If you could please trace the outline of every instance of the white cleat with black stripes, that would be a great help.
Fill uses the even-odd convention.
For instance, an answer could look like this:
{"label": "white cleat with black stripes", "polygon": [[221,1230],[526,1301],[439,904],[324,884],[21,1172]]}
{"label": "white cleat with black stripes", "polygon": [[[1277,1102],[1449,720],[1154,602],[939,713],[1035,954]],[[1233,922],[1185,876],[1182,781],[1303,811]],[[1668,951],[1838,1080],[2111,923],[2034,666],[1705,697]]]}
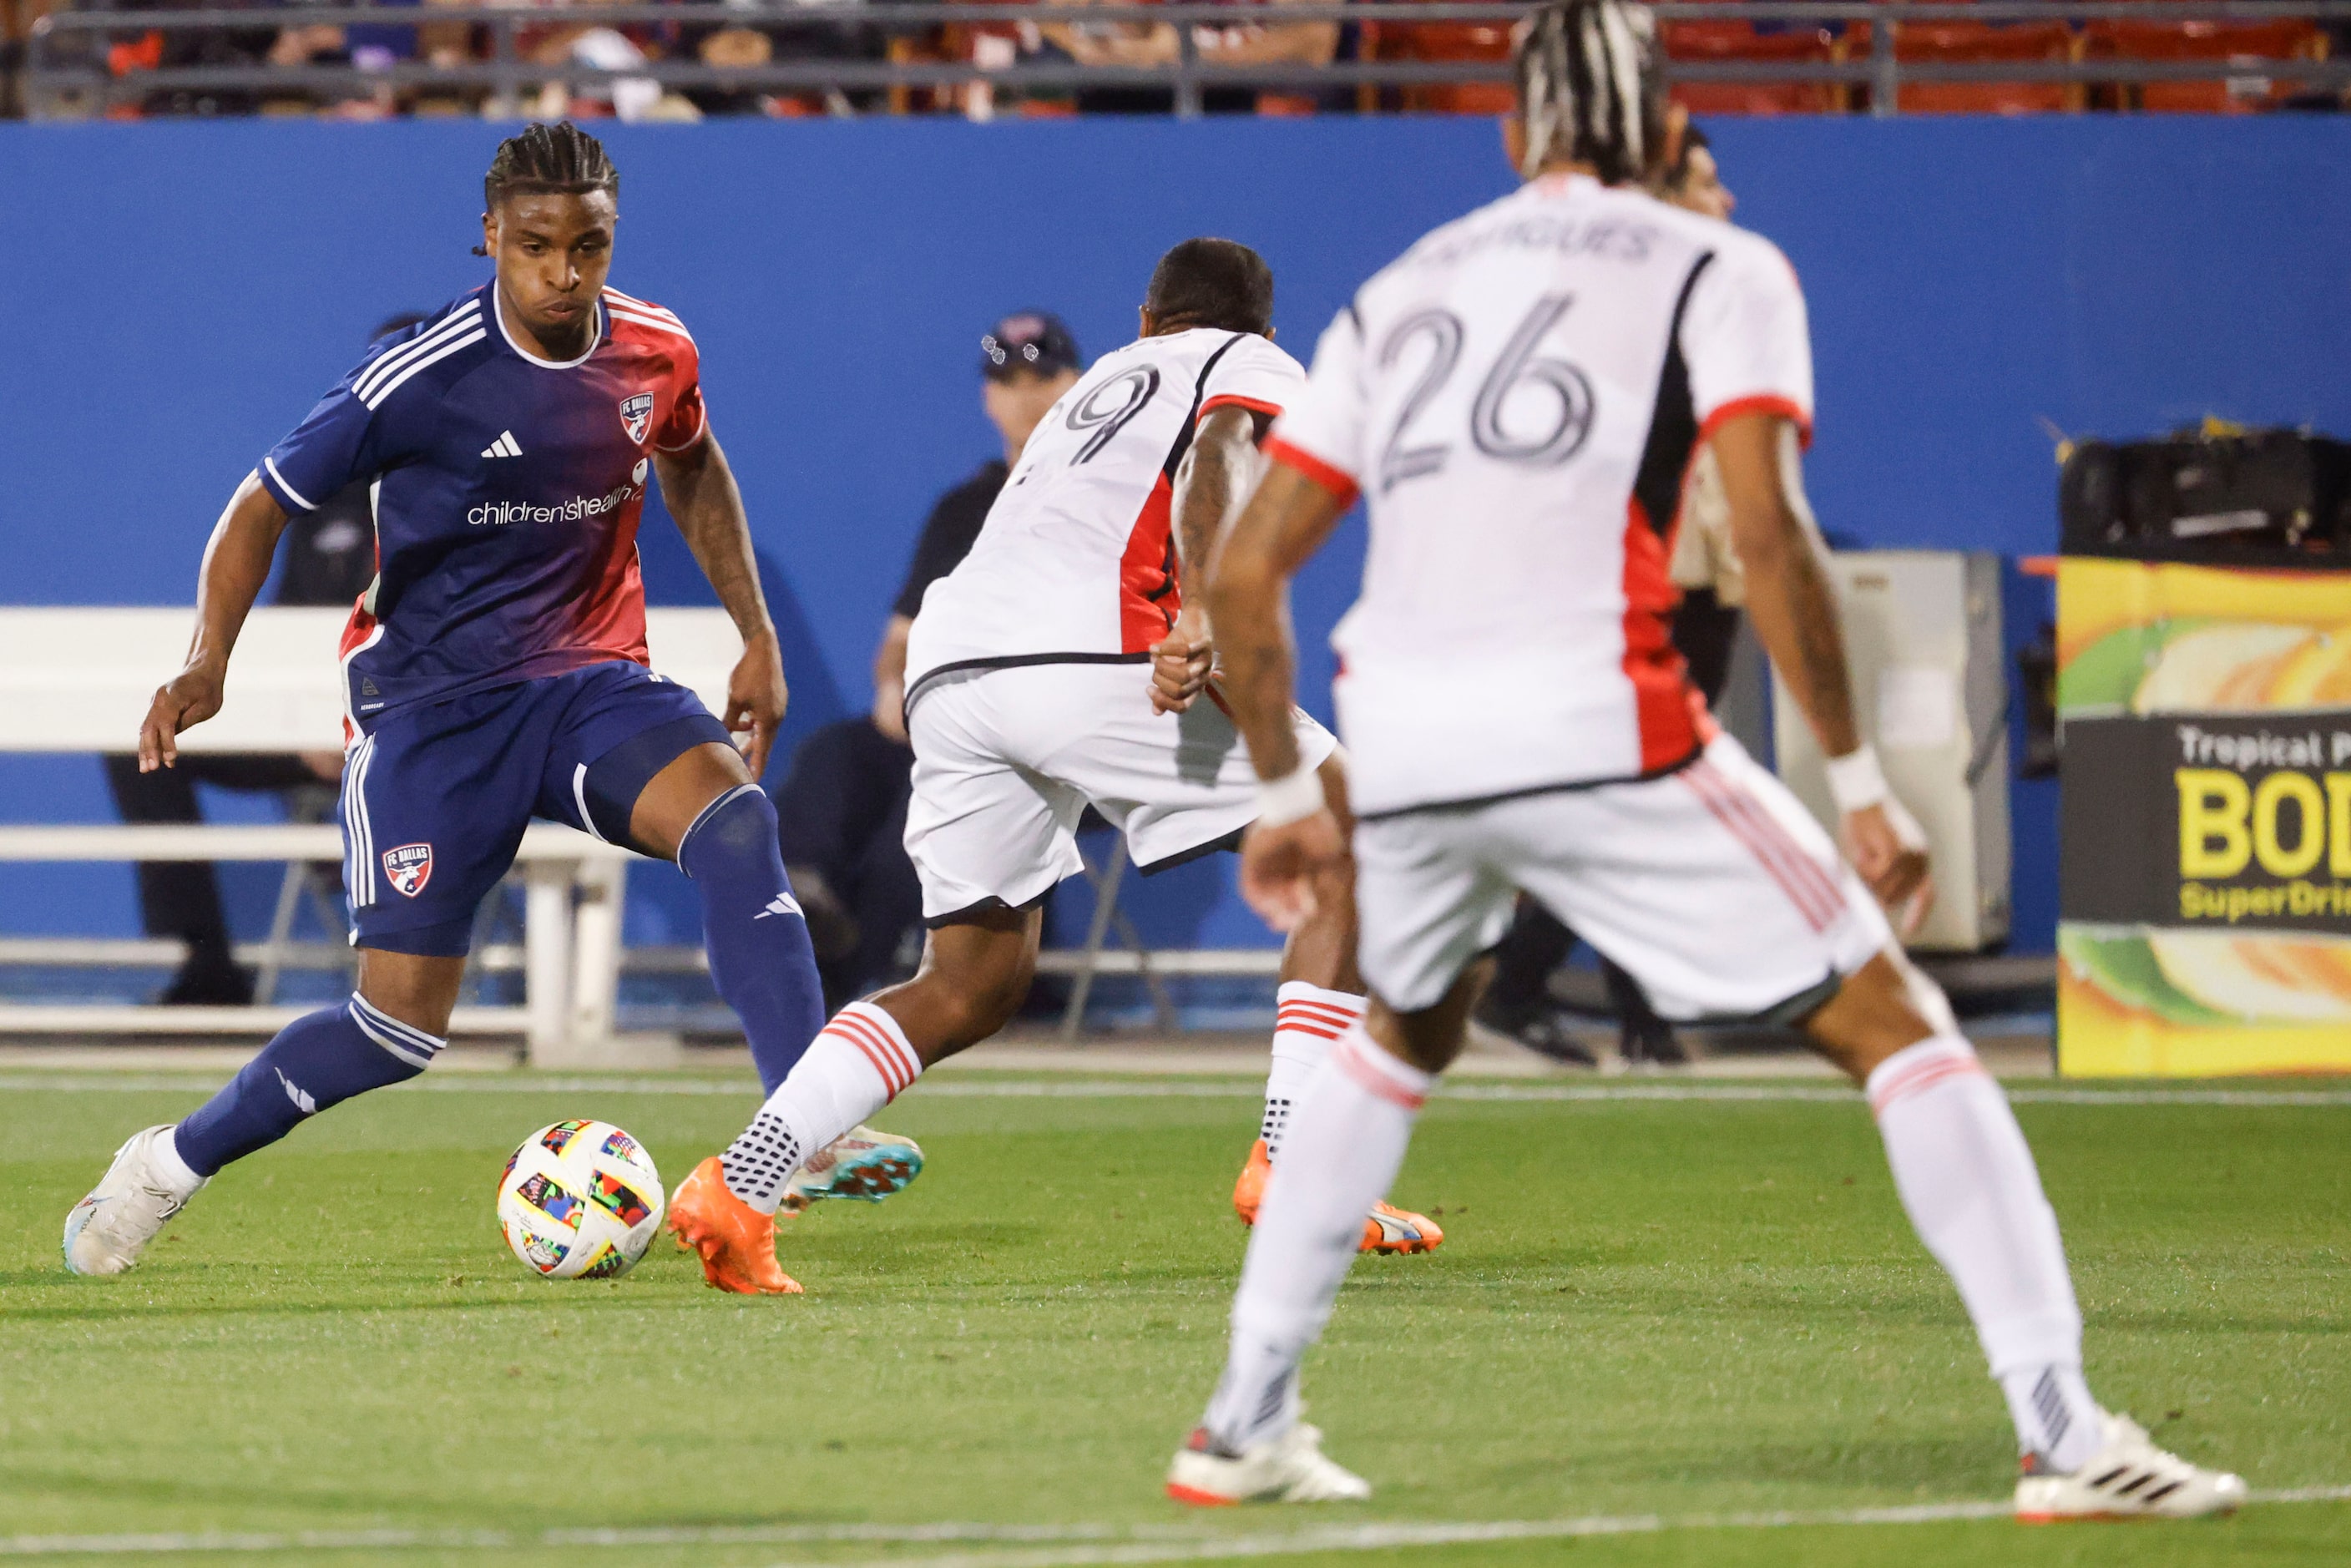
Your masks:
{"label": "white cleat with black stripes", "polygon": [[2030,1523],[2100,1520],[2189,1519],[2232,1511],[2247,1500],[2248,1486],[2238,1475],[2199,1468],[2156,1446],[2146,1431],[2125,1416],[2102,1412],[2102,1446],[2090,1460],[2070,1474],[2035,1472],[2035,1456],[2027,1456],[2027,1472],[2017,1483],[2013,1511],[2018,1521]]}
{"label": "white cleat with black stripes", "polygon": [[120,1148],[99,1185],[68,1213],[62,1248],[67,1269],[78,1275],[116,1275],[132,1266],[166,1221],[181,1210],[193,1192],[179,1193],[156,1167],[153,1154],[157,1141],[173,1131],[169,1124],[145,1129],[131,1137]]}

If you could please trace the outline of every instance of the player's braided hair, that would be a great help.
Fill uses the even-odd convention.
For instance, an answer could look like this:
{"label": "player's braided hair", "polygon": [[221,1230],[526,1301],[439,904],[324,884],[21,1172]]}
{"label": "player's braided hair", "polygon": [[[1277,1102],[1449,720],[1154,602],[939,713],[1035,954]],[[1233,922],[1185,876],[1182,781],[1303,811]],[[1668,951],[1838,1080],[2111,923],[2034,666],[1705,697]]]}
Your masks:
{"label": "player's braided hair", "polygon": [[1520,174],[1531,179],[1547,164],[1568,160],[1591,164],[1604,183],[1614,184],[1640,178],[1665,141],[1665,82],[1653,16],[1646,5],[1627,0],[1555,0],[1521,23],[1513,62],[1525,143]]}
{"label": "player's braided hair", "polygon": [[[567,120],[552,125],[533,122],[518,134],[501,142],[485,178],[486,206],[494,213],[502,200],[509,195],[555,193],[578,194],[601,190],[617,196],[619,175],[600,141]],[[484,247],[476,246],[476,254],[488,254]]]}

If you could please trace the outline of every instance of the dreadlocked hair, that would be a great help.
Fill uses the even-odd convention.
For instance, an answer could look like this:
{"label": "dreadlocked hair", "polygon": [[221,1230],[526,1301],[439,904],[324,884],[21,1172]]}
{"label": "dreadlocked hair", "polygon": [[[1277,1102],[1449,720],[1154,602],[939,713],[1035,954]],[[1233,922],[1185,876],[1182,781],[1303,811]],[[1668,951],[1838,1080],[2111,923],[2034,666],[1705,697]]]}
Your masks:
{"label": "dreadlocked hair", "polygon": [[[485,178],[486,207],[494,212],[504,198],[518,194],[580,194],[601,190],[617,196],[619,173],[598,139],[567,120],[552,125],[533,122],[518,134],[501,142]],[[487,254],[479,246],[475,254]]]}
{"label": "dreadlocked hair", "polygon": [[1531,179],[1548,164],[1563,162],[1588,162],[1605,184],[1638,180],[1664,141],[1666,100],[1662,62],[1650,10],[1632,0],[1553,0],[1521,23],[1512,58],[1525,143],[1520,174]]}

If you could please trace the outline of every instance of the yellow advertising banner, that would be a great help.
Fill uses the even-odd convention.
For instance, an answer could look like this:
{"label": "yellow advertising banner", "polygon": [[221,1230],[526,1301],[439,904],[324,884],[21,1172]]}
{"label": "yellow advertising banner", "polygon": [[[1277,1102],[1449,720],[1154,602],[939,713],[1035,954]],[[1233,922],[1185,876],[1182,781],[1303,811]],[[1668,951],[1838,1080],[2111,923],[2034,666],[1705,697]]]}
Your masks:
{"label": "yellow advertising banner", "polygon": [[2069,1075],[2201,1075],[2293,1071],[2351,1071],[2351,573],[2247,570],[2068,557],[2059,564],[2058,706],[2064,743],[2057,1026],[2060,1070]]}

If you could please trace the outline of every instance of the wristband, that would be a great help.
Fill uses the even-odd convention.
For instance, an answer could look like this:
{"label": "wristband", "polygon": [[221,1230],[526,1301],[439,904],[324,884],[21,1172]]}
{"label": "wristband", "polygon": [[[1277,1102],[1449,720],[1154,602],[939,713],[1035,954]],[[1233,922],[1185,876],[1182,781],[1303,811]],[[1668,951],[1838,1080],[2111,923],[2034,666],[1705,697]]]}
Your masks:
{"label": "wristband", "polygon": [[1847,814],[1885,803],[1891,795],[1877,756],[1873,746],[1865,742],[1849,755],[1825,761],[1826,782],[1833,800],[1841,814]]}
{"label": "wristband", "polygon": [[1274,829],[1309,817],[1324,809],[1326,802],[1322,782],[1316,768],[1303,763],[1281,779],[1260,780],[1259,790],[1259,810],[1255,825]]}

